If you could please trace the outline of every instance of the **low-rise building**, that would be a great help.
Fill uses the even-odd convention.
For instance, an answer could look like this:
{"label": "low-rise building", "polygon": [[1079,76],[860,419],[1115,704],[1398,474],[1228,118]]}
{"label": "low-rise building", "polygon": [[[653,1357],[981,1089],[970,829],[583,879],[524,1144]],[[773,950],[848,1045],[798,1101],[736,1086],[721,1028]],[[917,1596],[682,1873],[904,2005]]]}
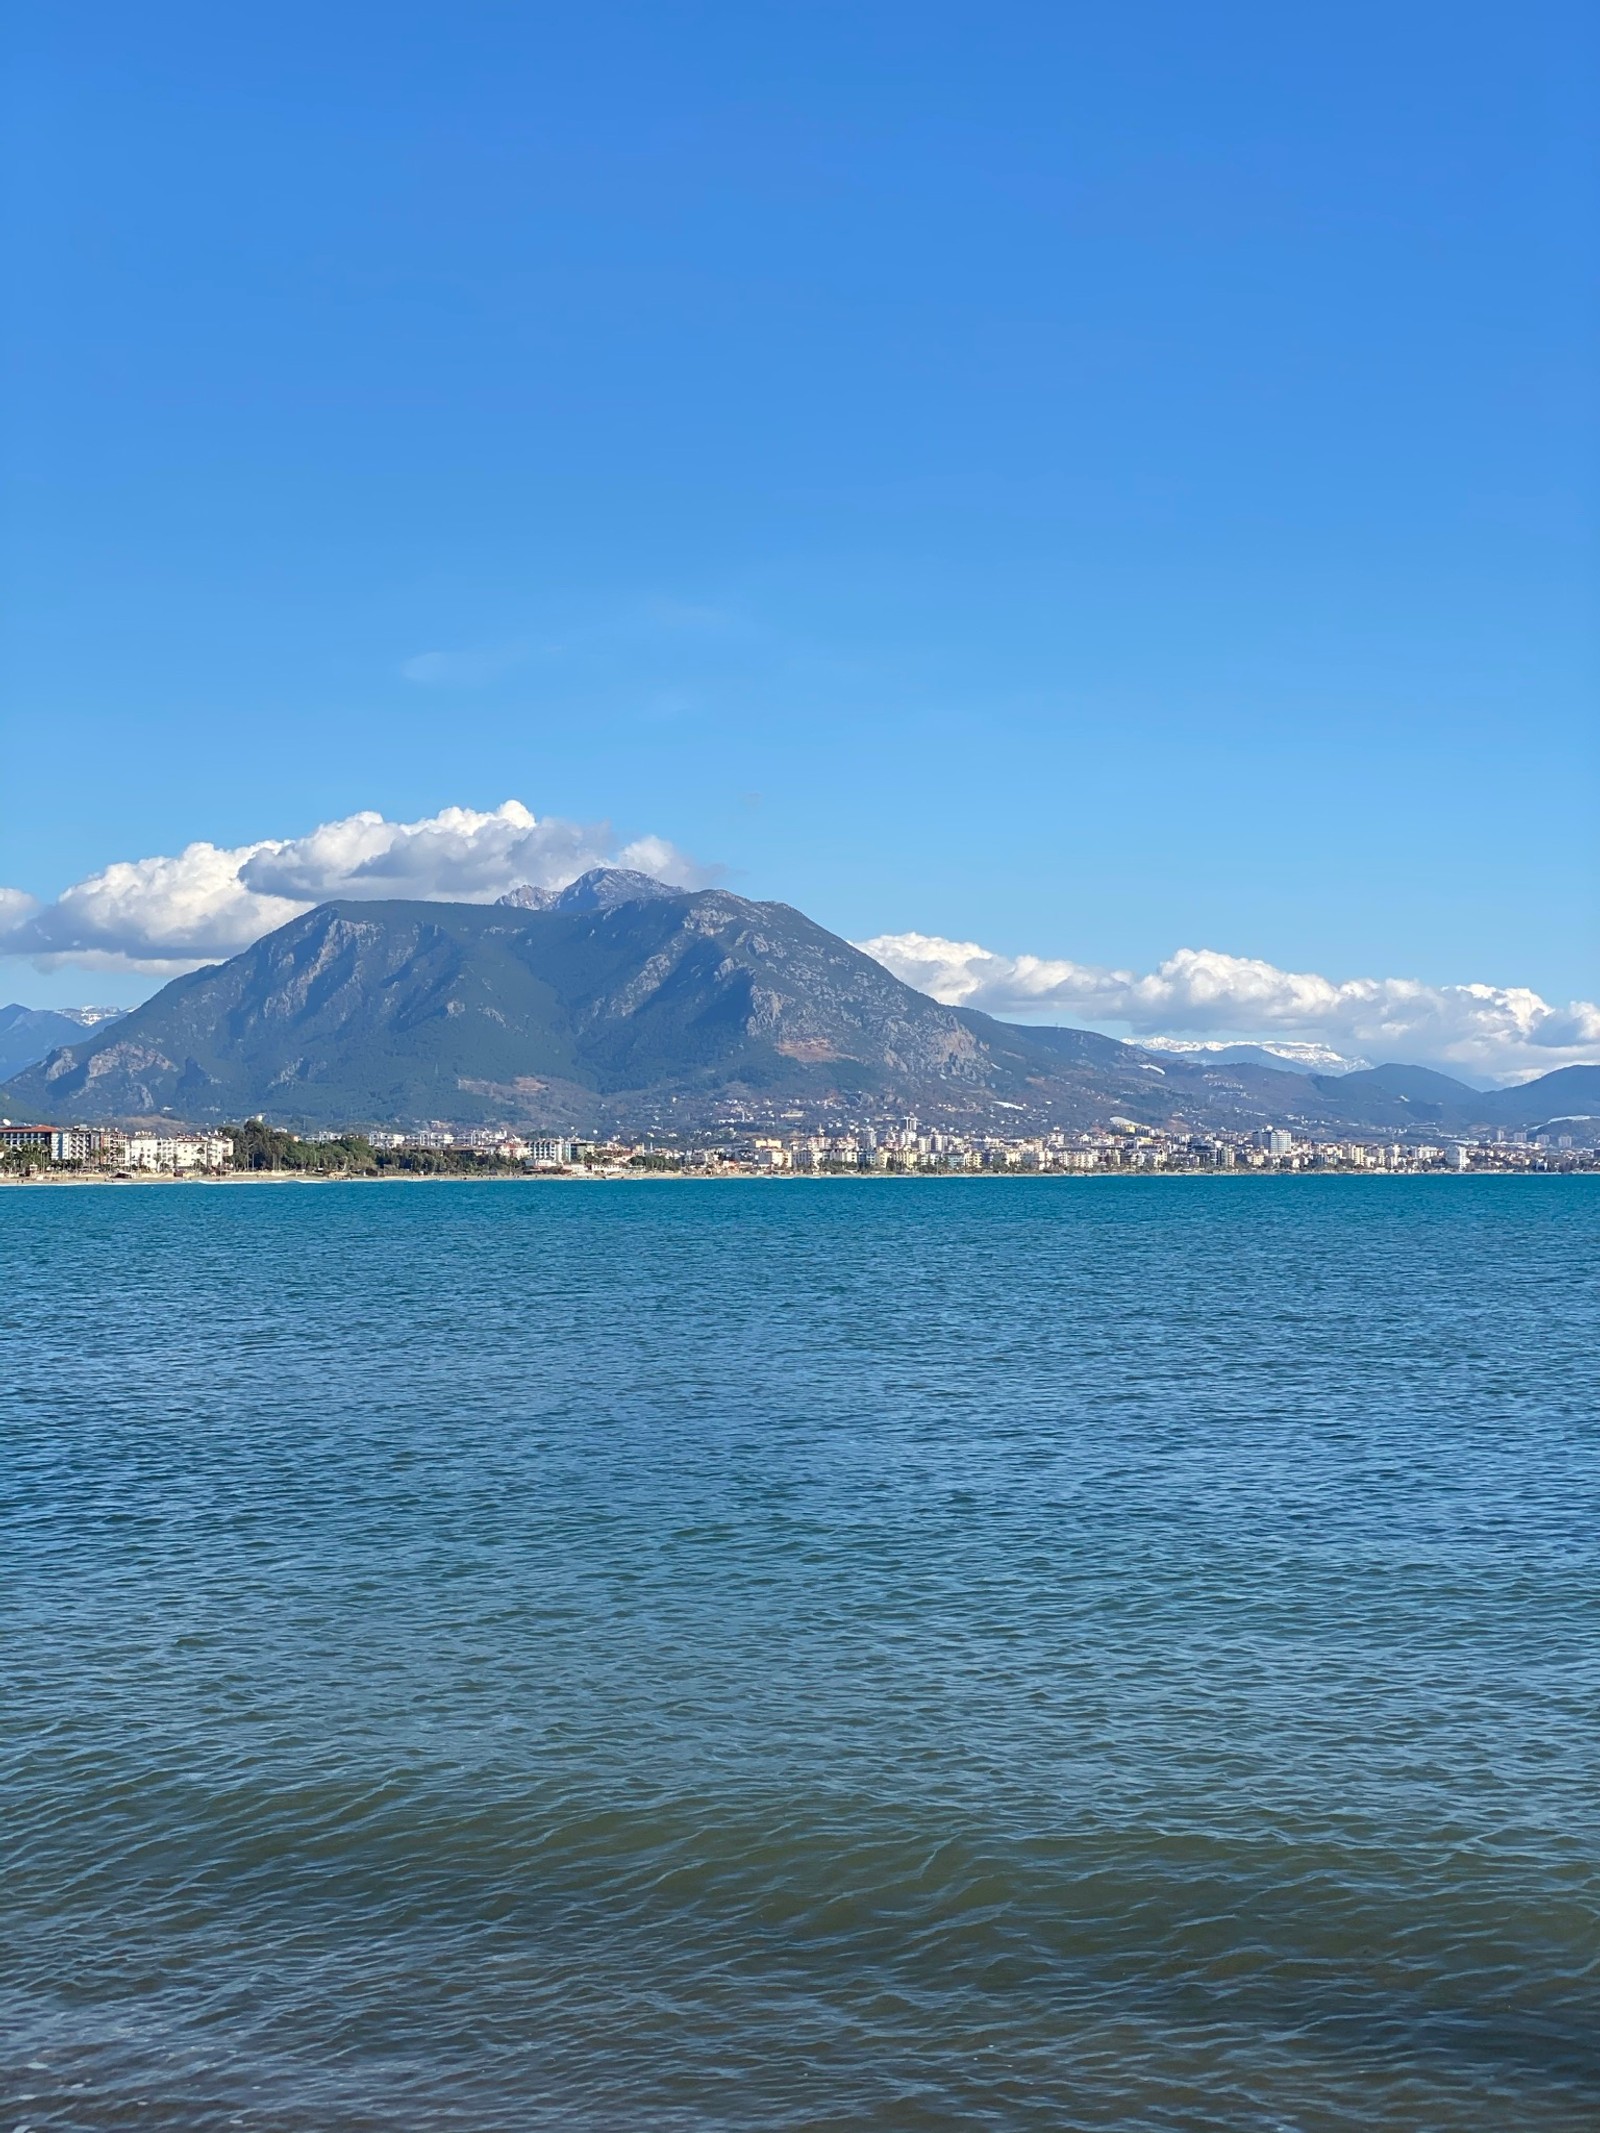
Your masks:
{"label": "low-rise building", "polygon": [[135,1170],[179,1172],[227,1169],[231,1160],[233,1143],[224,1135],[173,1135],[135,1134],[127,1137],[121,1156],[122,1167]]}

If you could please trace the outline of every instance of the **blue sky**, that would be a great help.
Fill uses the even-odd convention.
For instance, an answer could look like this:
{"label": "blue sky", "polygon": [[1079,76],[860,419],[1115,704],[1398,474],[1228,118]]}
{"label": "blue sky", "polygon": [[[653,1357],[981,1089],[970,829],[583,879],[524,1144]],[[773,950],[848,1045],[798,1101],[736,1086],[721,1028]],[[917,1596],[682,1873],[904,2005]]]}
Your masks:
{"label": "blue sky", "polygon": [[[781,896],[852,937],[914,931],[1143,970],[1188,945],[1325,973],[1530,986],[1554,1000],[1596,996],[1596,318],[1595,17],[1579,5],[1441,6],[605,5],[19,8],[11,17],[6,277],[12,300],[4,654],[10,756],[0,880],[46,899],[112,860],[298,834],[362,808],[402,820],[503,802],[670,839],[750,894]],[[13,966],[0,992],[25,999],[137,998],[155,979]]]}

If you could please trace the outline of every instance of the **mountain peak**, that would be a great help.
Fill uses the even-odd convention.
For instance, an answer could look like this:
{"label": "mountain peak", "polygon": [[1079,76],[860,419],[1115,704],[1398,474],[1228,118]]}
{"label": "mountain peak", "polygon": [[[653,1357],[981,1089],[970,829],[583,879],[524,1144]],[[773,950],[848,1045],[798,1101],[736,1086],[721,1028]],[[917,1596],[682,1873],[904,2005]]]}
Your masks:
{"label": "mountain peak", "polygon": [[499,905],[522,909],[579,912],[606,911],[625,903],[656,900],[680,896],[687,892],[636,870],[596,866],[560,890],[538,888],[528,884],[517,885],[497,900]]}
{"label": "mountain peak", "polygon": [[1188,1127],[1353,1124],[1382,1130],[1517,1125],[1600,1109],[1600,1067],[1566,1069],[1547,1084],[1481,1095],[1444,1077],[1396,1069],[1312,1078],[1249,1064],[1148,1055],[1095,1032],[1007,1025],[919,994],[856,948],[783,904],[750,902],[727,891],[688,892],[627,869],[597,868],[559,892],[517,891],[502,906],[360,899],[317,906],[223,963],[184,974],[127,1017],[85,1031],[70,1020],[28,1038],[56,1046],[5,1085],[7,1109],[36,1117],[225,1119],[261,1112],[297,1124],[517,1122],[544,1130],[709,1130],[734,1115],[822,1120],[912,1112],[987,1131],[986,1120],[1081,1129],[1113,1116]]}

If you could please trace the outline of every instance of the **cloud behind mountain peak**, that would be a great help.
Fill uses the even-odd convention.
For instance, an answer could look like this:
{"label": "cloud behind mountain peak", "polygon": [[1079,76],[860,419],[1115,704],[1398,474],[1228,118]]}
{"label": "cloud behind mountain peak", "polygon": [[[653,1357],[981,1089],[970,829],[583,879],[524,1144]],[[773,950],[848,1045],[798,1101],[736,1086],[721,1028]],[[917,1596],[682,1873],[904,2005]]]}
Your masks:
{"label": "cloud behind mountain peak", "polygon": [[[28,959],[44,971],[64,966],[167,977],[232,955],[322,901],[354,898],[490,904],[520,883],[558,891],[595,867],[623,867],[682,887],[706,887],[718,876],[654,834],[619,842],[609,825],[538,816],[518,799],[487,810],[455,806],[407,823],[365,809],[287,837],[229,847],[198,840],[175,854],[114,862],[43,902],[19,889],[0,889],[0,956]],[[1600,1059],[1600,1005],[1584,1000],[1554,1005],[1529,988],[1368,977],[1338,980],[1211,948],[1182,948],[1145,972],[1035,954],[1003,955],[972,942],[906,931],[856,943],[895,974],[945,1004],[978,1008],[1004,1019],[1090,1024],[1130,1035],[1278,1042],[1326,1047],[1337,1054],[1433,1065],[1461,1074],[1513,1080]]]}
{"label": "cloud behind mountain peak", "polygon": [[1503,1078],[1529,1076],[1600,1058],[1600,1005],[1585,1000],[1554,1006],[1530,989],[1480,984],[1432,985],[1406,978],[1336,980],[1210,949],[1181,949],[1147,973],[1028,954],[1003,956],[977,944],[903,932],[856,943],[904,980],[942,1000],[1005,1018],[1110,1024],[1138,1038],[1161,1033],[1250,1039],[1277,1036],[1386,1059],[1401,1059]]}
{"label": "cloud behind mountain peak", "polygon": [[663,838],[648,835],[619,846],[609,826],[537,817],[520,801],[510,800],[490,811],[451,807],[416,822],[398,823],[367,810],[319,826],[300,838],[262,840],[232,849],[198,841],[177,854],[115,862],[42,905],[19,891],[0,891],[0,954],[30,957],[47,969],[67,960],[89,968],[137,970],[164,977],[230,955],[319,902],[335,898],[385,898],[488,903],[519,881],[558,889],[597,865],[629,866],[686,886],[700,886],[712,877]]}

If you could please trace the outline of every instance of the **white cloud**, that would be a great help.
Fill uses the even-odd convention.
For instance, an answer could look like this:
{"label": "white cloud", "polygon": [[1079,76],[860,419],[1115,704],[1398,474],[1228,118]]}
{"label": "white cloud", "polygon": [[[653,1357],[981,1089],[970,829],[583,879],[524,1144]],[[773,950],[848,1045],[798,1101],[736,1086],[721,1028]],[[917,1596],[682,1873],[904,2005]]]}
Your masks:
{"label": "white cloud", "polygon": [[52,903],[42,905],[18,890],[0,890],[0,955],[31,957],[42,968],[134,969],[165,977],[234,954],[265,933],[330,898],[388,898],[488,902],[519,882],[557,888],[598,864],[632,867],[687,886],[702,885],[709,876],[662,838],[645,837],[617,849],[608,827],[537,817],[514,799],[489,812],[452,807],[416,823],[395,823],[368,811],[320,826],[302,838],[264,840],[231,849],[195,842],[178,855],[117,862],[67,889]]}
{"label": "white cloud", "polygon": [[17,928],[30,918],[39,908],[37,900],[23,891],[0,887],[0,939]]}
{"label": "white cloud", "polygon": [[[423,820],[399,824],[369,810],[320,826],[301,837],[262,840],[230,849],[199,841],[175,855],[116,862],[43,904],[18,889],[0,889],[0,955],[31,958],[36,965],[171,975],[234,954],[257,938],[328,898],[381,898],[489,902],[519,881],[558,888],[597,864],[621,865],[691,887],[712,878],[663,839],[648,835],[618,848],[608,827],[541,818],[511,799],[490,812],[451,807]],[[1037,956],[1002,957],[974,944],[907,932],[857,944],[903,979],[939,999],[1007,1017],[1108,1025],[1136,1036],[1220,1037],[1329,1047],[1338,1054],[1429,1063],[1468,1074],[1513,1079],[1600,1057],[1600,1005],[1582,1001],[1555,1007],[1530,990],[1477,984],[1430,986],[1408,978],[1333,980],[1211,950],[1182,949],[1148,974]]]}
{"label": "white cloud", "polygon": [[412,655],[401,662],[398,671],[403,679],[422,687],[473,688],[487,685],[521,662],[527,656],[520,647],[492,647],[451,651],[431,650]]}
{"label": "white cloud", "polygon": [[903,979],[939,999],[1005,1017],[1118,1025],[1133,1034],[1217,1034],[1238,1038],[1288,1037],[1383,1059],[1423,1063],[1511,1079],[1600,1058],[1600,1005],[1581,1001],[1557,1008],[1529,989],[1476,984],[1432,986],[1410,979],[1358,979],[1341,982],[1211,950],[1182,949],[1148,974],[1034,956],[1003,957],[972,943],[910,933],[883,936],[856,944]]}

